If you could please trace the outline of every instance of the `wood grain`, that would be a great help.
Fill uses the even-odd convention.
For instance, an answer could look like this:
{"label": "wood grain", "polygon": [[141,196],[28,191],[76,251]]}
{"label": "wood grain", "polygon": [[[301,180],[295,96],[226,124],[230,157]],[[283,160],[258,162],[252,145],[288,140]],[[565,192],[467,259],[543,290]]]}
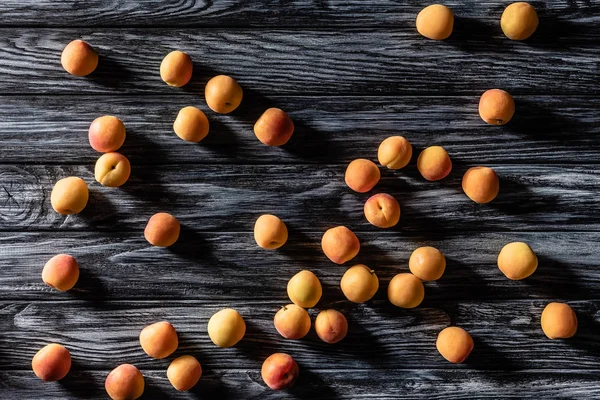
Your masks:
{"label": "wood grain", "polygon": [[[336,301],[327,306],[344,312],[349,322],[349,332],[345,340],[334,346],[321,342],[313,330],[302,340],[285,340],[277,333],[273,325],[273,317],[283,303],[279,300],[256,300],[248,298],[226,301],[189,301],[185,300],[122,302],[109,301],[84,303],[80,301],[4,302],[0,306],[0,321],[2,325],[0,369],[27,370],[36,351],[48,342],[64,343],[74,357],[88,368],[103,369],[126,362],[146,368],[167,368],[169,360],[153,360],[145,354],[139,344],[139,333],[144,326],[162,320],[171,322],[180,335],[180,345],[174,356],[190,353],[197,355],[208,368],[222,368],[230,365],[239,368],[256,369],[266,357],[275,352],[281,351],[290,353],[303,365],[313,365],[317,361],[320,368],[363,368],[368,365],[377,368],[397,368],[400,359],[402,368],[448,368],[448,364],[435,349],[436,334],[449,325],[458,325],[470,332],[475,342],[475,349],[467,361],[455,368],[480,368],[488,370],[555,369],[596,369],[600,360],[600,301],[569,301],[579,318],[578,335],[570,340],[551,340],[545,337],[539,324],[541,313],[548,300],[444,302],[434,307],[425,305],[409,310],[396,308],[388,302],[379,300],[359,305]],[[212,344],[206,330],[209,316],[225,307],[231,307],[239,311],[247,323],[246,336],[235,348],[221,349]],[[317,312],[311,309],[311,316],[315,317]]]}
{"label": "wood grain", "polygon": [[[470,400],[474,398],[483,399],[498,399],[498,393],[502,393],[502,398],[520,399],[529,398],[592,398],[600,396],[597,384],[598,370],[542,370],[511,372],[448,369],[444,370],[367,369],[355,370],[311,368],[301,365],[300,377],[296,386],[288,391],[271,391],[263,385],[258,369],[244,370],[225,368],[204,370],[199,384],[189,392],[177,392],[170,385],[163,371],[142,369],[146,385],[146,393],[141,399],[194,399],[203,398],[268,399],[318,399],[327,400],[344,398],[361,399],[422,399],[443,400],[449,398]],[[103,386],[108,371],[72,371],[61,383],[43,383],[27,371],[0,371],[0,388],[7,397],[37,398],[43,391],[45,399],[82,398],[107,398]]]}
{"label": "wood grain", "polygon": [[[0,96],[0,163],[86,164],[93,165],[99,155],[89,145],[86,133],[92,120],[103,114],[117,115],[126,123],[128,136],[122,151],[135,166],[169,164],[328,163],[347,163],[356,158],[365,157],[375,159],[379,143],[388,136],[401,134],[408,138],[414,146],[414,163],[421,149],[433,144],[443,145],[455,159],[466,163],[537,164],[560,163],[598,163],[600,159],[600,100],[583,96],[571,97],[568,101],[552,96],[517,96],[517,115],[507,126],[499,127],[487,126],[478,115],[478,96],[429,96],[361,97],[279,96],[249,98],[233,116],[222,116],[209,111],[203,98],[190,94],[176,96],[92,96],[61,97],[59,102],[55,96]],[[253,124],[264,109],[274,106],[287,110],[295,121],[296,131],[291,141],[282,148],[268,147],[259,142],[253,133]],[[202,108],[210,118],[211,132],[201,144],[185,143],[173,134],[172,124],[180,108],[190,104]]]}
{"label": "wood grain", "polygon": [[[248,231],[261,213],[277,214],[293,229],[301,231],[323,231],[335,225],[346,225],[354,230],[377,231],[363,217],[363,206],[369,195],[352,192],[344,183],[345,165],[181,165],[174,165],[157,168],[134,167],[129,181],[121,188],[107,188],[94,181],[92,166],[30,166],[0,165],[0,231],[51,230],[142,231],[149,217],[159,211],[170,211],[185,225],[196,231]],[[487,164],[496,170],[501,180],[501,194],[489,205],[476,205],[465,196],[461,188],[462,175],[468,166],[455,161],[453,172],[445,180],[435,183],[425,181],[413,166],[396,173],[383,171],[383,178],[374,191],[391,193],[402,204],[403,216],[394,231],[425,233],[435,231],[480,230],[599,230],[600,218],[597,189],[600,184],[600,175],[596,165],[557,166]],[[67,176],[81,176],[90,186],[90,200],[85,210],[79,215],[62,216],[53,211],[49,202],[51,190],[56,181]]]}
{"label": "wood grain", "polygon": [[[514,94],[598,94],[600,44],[591,29],[563,45],[523,43],[503,39],[498,32],[494,37],[498,43],[491,46],[489,37],[479,41],[469,33],[464,37],[442,42],[427,40],[411,30],[381,29],[330,29],[308,30],[265,29],[260,31],[228,28],[205,31],[158,29],[57,29],[16,28],[4,30],[0,40],[0,92],[15,94],[63,93],[71,94],[94,93],[133,93],[178,95],[187,91],[201,94],[208,78],[222,73],[236,77],[247,95],[304,94],[310,93],[331,96],[346,94],[365,95],[416,94],[479,94],[490,88],[500,87]],[[99,51],[101,60],[98,68],[88,79],[69,76],[60,65],[60,53],[67,43],[76,38],[87,40]],[[160,62],[166,54],[175,49],[185,50],[196,61],[193,81],[182,90],[169,87],[159,77]]]}
{"label": "wood grain", "polygon": [[[353,0],[303,1],[285,2],[274,0],[255,2],[247,0],[195,1],[163,2],[151,1],[137,2],[122,0],[103,1],[99,0],[87,0],[84,7],[76,0],[64,0],[60,2],[49,0],[40,0],[33,2],[25,2],[17,0],[4,0],[0,5],[0,26],[78,26],[82,27],[97,26],[150,27],[154,26],[203,27],[244,26],[257,28],[295,26],[357,26],[402,27],[413,28],[416,15],[424,5],[406,0],[368,2]],[[541,21],[540,25],[553,24],[556,30],[556,21],[574,24],[585,24],[597,21],[599,6],[592,1],[572,0],[554,0],[550,2],[535,2]],[[452,8],[457,18],[474,19],[492,29],[497,27],[500,16],[506,4],[488,0],[472,2],[450,0],[443,3]],[[455,29],[460,28],[461,24],[457,22]]]}
{"label": "wood grain", "polygon": [[[321,233],[292,231],[288,243],[278,251],[265,251],[257,247],[250,228],[245,233],[199,233],[184,231],[177,245],[169,249],[152,248],[144,239],[141,230],[133,233],[5,233],[0,236],[0,298],[7,300],[79,300],[92,301],[156,299],[182,299],[208,301],[233,301],[245,298],[287,301],[286,287],[288,279],[301,269],[309,269],[317,274],[326,289],[322,304],[345,300],[338,285],[347,266],[362,262],[377,271],[381,288],[376,298],[385,301],[388,282],[396,273],[408,271],[407,265],[411,252],[419,246],[431,245],[443,250],[447,259],[446,272],[440,281],[426,283],[426,304],[442,304],[446,301],[533,299],[550,299],[579,300],[600,298],[600,278],[596,248],[600,233],[564,232],[453,233],[445,235],[433,234],[418,236],[387,231],[359,233],[363,248],[357,258],[343,266],[334,265],[323,254],[320,247]],[[509,281],[496,266],[497,255],[505,244],[516,240],[528,242],[538,256],[540,264],[535,274],[524,281]],[[80,279],[73,290],[63,294],[48,287],[41,281],[41,270],[46,261],[59,252],[75,255],[81,267]]]}

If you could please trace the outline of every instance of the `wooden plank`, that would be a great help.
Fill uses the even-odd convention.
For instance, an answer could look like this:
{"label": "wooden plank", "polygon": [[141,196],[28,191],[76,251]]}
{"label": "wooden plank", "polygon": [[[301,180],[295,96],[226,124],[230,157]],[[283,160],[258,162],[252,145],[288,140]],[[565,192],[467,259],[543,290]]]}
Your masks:
{"label": "wooden plank", "polygon": [[[191,27],[244,26],[262,28],[272,26],[378,26],[382,27],[399,26],[413,27],[416,15],[424,5],[406,0],[382,0],[375,2],[331,0],[325,2],[305,1],[283,2],[275,0],[263,1],[259,3],[247,0],[230,0],[194,2],[140,2],[128,0],[114,0],[109,2],[98,0],[87,1],[84,8],[76,0],[23,2],[18,0],[4,0],[0,5],[0,26],[30,25],[35,26],[78,26],[82,27],[97,26],[182,26]],[[556,21],[575,24],[591,24],[598,15],[598,5],[592,1],[555,0],[551,2],[536,2],[541,21],[540,25],[553,24],[553,29],[558,29]],[[464,24],[471,23],[467,27],[480,29],[473,33],[482,33],[481,24],[496,32],[499,19],[505,4],[487,0],[476,3],[450,0],[443,3],[452,8],[457,18],[456,31]],[[458,18],[468,18],[466,22]]]}
{"label": "wooden plank", "polygon": [[[420,399],[443,400],[449,397],[456,399],[497,399],[501,392],[501,398],[528,399],[551,398],[594,398],[600,396],[597,382],[598,370],[558,370],[509,372],[470,370],[391,370],[371,369],[355,370],[308,368],[302,365],[299,379],[292,389],[281,392],[269,390],[262,381],[259,371],[259,363],[257,359],[253,370],[241,370],[226,368],[204,370],[202,378],[196,387],[189,392],[177,392],[170,385],[163,371],[143,369],[146,387],[143,399],[186,399],[209,398],[262,399],[389,399]],[[58,383],[44,383],[27,371],[0,371],[0,388],[8,398],[38,398],[41,392],[49,400],[105,398],[104,381],[108,371],[92,371],[80,370],[71,372],[66,378]]]}
{"label": "wooden plank", "polygon": [[[305,30],[267,29],[259,31],[227,28],[206,30],[136,29],[64,29],[14,28],[4,30],[0,38],[0,92],[26,94],[55,93],[144,93],[176,95],[187,92],[201,94],[208,78],[220,73],[231,75],[238,79],[246,94],[263,95],[311,93],[330,96],[346,94],[365,95],[467,93],[477,95],[490,88],[499,87],[516,94],[600,94],[600,89],[596,83],[600,79],[598,35],[590,30],[574,31],[560,51],[552,51],[556,47],[514,42],[494,36],[499,44],[490,47],[490,40],[457,39],[445,42],[431,41],[419,36],[413,29],[337,29]],[[65,45],[75,38],[85,39],[99,50],[101,57],[100,67],[88,78],[71,77],[60,67],[60,54]],[[195,61],[196,69],[192,82],[183,89],[170,88],[159,79],[159,66],[163,57],[175,48],[187,51]]]}
{"label": "wooden plank", "polygon": [[[558,298],[576,300],[600,298],[600,276],[595,248],[600,240],[600,233],[566,232],[455,233],[446,235],[432,234],[422,237],[391,232],[361,232],[362,250],[356,259],[344,266],[333,265],[320,251],[320,232],[301,233],[292,231],[288,243],[278,251],[268,252],[258,248],[254,241],[252,231],[239,233],[200,233],[184,232],[179,243],[170,249],[153,248],[144,239],[141,231],[133,233],[4,233],[0,235],[0,298],[4,300],[55,300],[76,299],[93,301],[149,299],[232,300],[247,298],[287,301],[286,288],[288,279],[301,269],[310,269],[316,273],[326,289],[323,304],[344,300],[338,284],[348,265],[363,263],[375,269],[380,280],[380,290],[375,299],[385,300],[388,282],[396,273],[408,271],[407,264],[411,253],[417,246],[430,245],[438,247],[445,253],[448,265],[444,276],[438,282],[426,282],[426,304],[437,304],[449,301],[532,299]],[[508,280],[496,266],[497,255],[504,244],[518,240],[528,242],[539,256],[539,267],[535,274],[526,280],[517,282]],[[46,261],[56,253],[73,254],[79,262],[81,270],[80,280],[71,292],[61,293],[45,285],[41,279],[41,270]]]}
{"label": "wooden plank", "polygon": [[[413,164],[421,149],[432,144],[442,144],[456,160],[468,163],[492,162],[497,163],[597,163],[600,159],[600,118],[597,111],[600,107],[600,99],[580,96],[564,101],[562,97],[548,96],[520,96],[516,98],[518,111],[513,121],[504,127],[487,126],[480,118],[477,109],[478,97],[449,97],[404,96],[390,98],[366,97],[274,96],[270,98],[248,98],[235,117],[218,115],[209,111],[203,100],[192,94],[178,96],[91,96],[61,97],[59,102],[55,96],[0,96],[0,163],[93,164],[99,154],[89,147],[87,131],[92,120],[103,114],[117,115],[124,120],[128,130],[127,140],[121,150],[135,166],[144,165],[203,163],[346,163],[361,157],[375,158],[378,145],[385,137],[400,134],[406,136],[415,145]],[[274,105],[288,111],[296,123],[296,132],[290,143],[282,148],[267,147],[258,141],[252,131],[254,122],[263,110]],[[200,145],[185,143],[173,133],[172,124],[180,108],[191,103],[205,110],[211,122],[211,133]]]}
{"label": "wooden plank", "polygon": [[[273,213],[280,216],[292,229],[302,231],[321,230],[337,225],[347,225],[354,230],[378,231],[364,220],[363,205],[369,195],[352,192],[344,183],[345,164],[335,165],[214,165],[164,166],[152,168],[134,166],[130,180],[120,189],[103,187],[93,179],[92,166],[32,166],[0,165],[0,180],[4,189],[0,191],[0,230],[124,230],[141,231],[152,214],[161,210],[171,212],[192,231],[248,231],[261,213]],[[393,194],[401,204],[404,214],[395,230],[407,232],[504,230],[599,230],[600,215],[597,197],[600,175],[597,166],[489,165],[498,172],[501,182],[501,194],[489,205],[476,205],[463,194],[460,181],[467,166],[456,163],[450,177],[436,183],[424,181],[414,166],[397,173],[382,171],[383,177],[375,191]],[[49,203],[51,190],[56,180],[71,175],[82,177],[90,186],[90,200],[85,210],[78,215],[62,216],[53,211]]]}
{"label": "wooden plank", "polygon": [[[181,342],[176,355],[195,353],[207,368],[231,367],[251,369],[257,366],[254,360],[263,360],[272,353],[281,351],[293,354],[300,364],[313,365],[318,361],[319,368],[417,368],[422,369],[449,368],[449,364],[436,350],[435,343],[438,332],[453,323],[463,327],[474,337],[475,348],[468,361],[454,368],[473,368],[491,370],[547,369],[596,369],[600,360],[600,301],[569,301],[579,318],[578,334],[569,340],[555,341],[546,338],[540,327],[540,315],[548,300],[443,302],[435,306],[423,306],[410,310],[396,308],[386,301],[379,300],[359,305],[345,301],[332,303],[327,306],[341,310],[349,320],[349,332],[345,340],[334,346],[322,342],[312,330],[301,340],[284,340],[273,327],[273,317],[283,302],[276,300],[256,300],[250,292],[245,298],[228,301],[166,301],[86,302],[82,301],[0,302],[1,349],[5,352],[0,359],[0,369],[27,370],[36,351],[48,342],[64,343],[78,363],[94,369],[108,369],[125,361],[146,368],[166,368],[169,360],[153,360],[141,350],[138,338],[142,327],[157,321],[168,320],[177,329]],[[225,307],[233,307],[246,319],[247,329],[244,339],[234,348],[222,349],[213,345],[206,331],[208,320],[213,313]],[[317,310],[311,309],[310,314],[315,318]]]}

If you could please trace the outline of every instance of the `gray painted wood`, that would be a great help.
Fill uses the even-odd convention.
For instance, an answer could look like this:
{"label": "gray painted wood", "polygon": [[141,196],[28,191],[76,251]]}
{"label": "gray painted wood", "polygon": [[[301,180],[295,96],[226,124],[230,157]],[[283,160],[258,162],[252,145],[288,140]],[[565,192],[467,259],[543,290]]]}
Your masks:
{"label": "gray painted wood", "polygon": [[[456,161],[472,163],[598,163],[600,159],[600,100],[584,96],[569,97],[569,102],[554,96],[517,96],[517,114],[507,126],[499,127],[486,125],[478,115],[478,96],[424,96],[364,97],[276,96],[249,98],[233,116],[224,116],[213,113],[206,105],[204,99],[192,94],[147,97],[131,96],[90,96],[61,97],[59,102],[55,96],[0,96],[0,163],[93,164],[99,155],[89,146],[87,131],[92,120],[103,114],[118,115],[126,124],[128,135],[121,152],[127,155],[134,166],[164,164],[283,163],[346,163],[356,158],[367,157],[375,159],[378,145],[386,137],[400,134],[410,139],[414,147],[414,163],[420,150],[432,144],[443,145]],[[254,122],[265,109],[275,106],[287,110],[296,123],[295,134],[287,145],[281,148],[268,147],[259,142],[253,133]],[[211,125],[209,136],[199,144],[184,143],[173,133],[172,124],[179,110],[186,105],[193,105],[205,110]]]}
{"label": "gray painted wood", "polygon": [[[388,281],[398,272],[408,272],[408,260],[415,247],[426,245],[436,246],[445,253],[448,265],[445,274],[438,282],[426,282],[426,304],[440,305],[447,301],[542,299],[580,300],[600,298],[600,282],[599,261],[595,250],[600,238],[598,232],[548,232],[462,233],[414,235],[385,231],[361,232],[362,249],[357,258],[343,266],[334,265],[323,254],[320,247],[320,233],[291,231],[288,243],[278,251],[264,251],[255,244],[250,225],[244,233],[223,233],[184,231],[178,243],[170,249],[153,248],[146,242],[141,231],[129,233],[66,232],[48,233],[4,233],[0,235],[0,252],[4,255],[0,260],[0,298],[7,300],[74,300],[91,301],[158,299],[220,300],[225,301],[246,298],[287,301],[286,287],[288,279],[301,269],[308,269],[316,273],[325,287],[324,304],[345,300],[338,284],[347,266],[363,263],[374,269],[379,277],[381,288],[376,298],[385,300]],[[505,244],[517,240],[527,242],[538,255],[539,267],[534,275],[523,281],[509,281],[496,266],[498,253]],[[76,287],[65,294],[46,286],[41,279],[41,270],[46,261],[56,253],[67,253],[77,257],[82,273]]]}
{"label": "gray painted wood", "polygon": [[[190,392],[177,392],[170,385],[163,371],[142,369],[146,385],[146,393],[141,399],[145,400],[162,399],[234,398],[255,399],[313,399],[326,400],[349,397],[350,392],[352,399],[404,399],[411,400],[417,398],[441,400],[449,398],[470,400],[474,398],[497,399],[500,391],[502,398],[520,399],[527,398],[594,398],[600,396],[597,383],[599,370],[529,370],[516,373],[495,371],[467,370],[441,370],[371,369],[355,370],[333,369],[306,369],[302,364],[298,384],[289,391],[278,392],[267,389],[262,382],[257,367],[250,370],[224,369],[205,369],[198,385]],[[45,399],[86,398],[106,398],[103,386],[108,371],[74,371],[59,383],[44,383],[36,379],[31,372],[18,371],[13,373],[0,371],[0,387],[7,396],[37,398],[43,391]]]}
{"label": "gray painted wood", "polygon": [[[83,27],[96,26],[181,26],[194,27],[243,26],[261,28],[272,26],[278,27],[295,26],[353,26],[412,27],[417,14],[427,3],[404,0],[381,0],[374,2],[333,0],[323,1],[302,0],[293,2],[273,0],[257,2],[248,0],[194,1],[167,2],[115,0],[108,1],[96,0],[86,1],[85,6],[74,0],[65,0],[58,2],[43,0],[28,2],[17,0],[4,0],[0,5],[0,26],[79,26]],[[541,20],[541,26],[553,23],[556,30],[556,21],[571,25],[590,24],[598,20],[598,6],[594,1],[572,0],[554,0],[550,2],[535,1]],[[485,0],[474,3],[453,0],[443,2],[454,10],[455,16],[467,19],[466,23],[482,28],[477,23],[484,23],[488,29],[499,31],[499,18],[506,4],[501,2]]]}
{"label": "gray painted wood", "polygon": [[[476,345],[468,361],[452,368],[499,370],[545,369],[596,369],[600,360],[600,301],[569,301],[580,321],[577,335],[569,340],[549,340],[540,328],[540,315],[548,300],[496,301],[446,301],[435,306],[425,305],[409,310],[399,309],[383,299],[359,305],[336,301],[326,306],[343,311],[349,322],[349,332],[345,340],[334,346],[322,342],[312,330],[305,338],[298,340],[283,339],[273,327],[273,318],[278,309],[288,302],[280,300],[256,300],[245,298],[225,301],[194,301],[186,300],[122,302],[109,301],[84,303],[80,301],[3,302],[0,311],[3,334],[0,343],[3,353],[0,359],[0,369],[27,370],[36,351],[48,342],[62,343],[69,349],[73,357],[89,368],[109,371],[113,365],[128,362],[145,368],[166,369],[169,359],[156,360],[146,356],[139,344],[139,333],[146,325],[163,320],[171,322],[182,338],[175,356],[193,353],[209,368],[256,368],[270,354],[281,351],[291,353],[301,364],[322,368],[371,368],[445,369],[451,367],[435,349],[436,334],[449,325],[458,325],[470,332]],[[233,307],[248,321],[246,335],[235,348],[222,349],[212,344],[206,330],[209,317],[223,307]],[[311,310],[312,318],[316,316],[318,310]]]}
{"label": "gray painted wood", "polygon": [[[93,166],[40,166],[0,165],[0,177],[4,189],[0,191],[0,230],[51,230],[142,231],[149,217],[160,210],[170,212],[191,229],[199,231],[248,231],[261,213],[275,213],[294,229],[301,231],[317,230],[324,231],[331,226],[346,225],[356,231],[378,231],[364,219],[363,204],[373,192],[387,192],[396,197],[404,213],[394,230],[424,234],[440,231],[467,230],[559,230],[597,230],[600,225],[600,216],[597,192],[600,182],[600,175],[596,165],[487,165],[497,170],[501,183],[501,194],[489,205],[476,205],[461,190],[462,175],[469,165],[455,165],[452,174],[441,182],[424,181],[413,164],[400,172],[382,171],[383,178],[370,194],[359,194],[348,188],[344,181],[345,164],[333,165],[179,165],[173,164],[153,168],[133,166],[131,179],[122,188],[107,188],[94,181]],[[50,193],[55,182],[67,176],[80,176],[90,185],[90,199],[85,210],[78,215],[64,216],[57,214],[50,206]]]}
{"label": "gray painted wood", "polygon": [[[158,28],[151,31],[140,29],[56,29],[17,28],[5,29],[0,37],[0,92],[25,94],[54,93],[106,93],[180,94],[186,91],[202,94],[205,82],[212,76],[223,73],[237,78],[246,94],[264,95],[310,93],[331,96],[345,94],[365,95],[466,93],[476,95],[497,86],[516,94],[599,94],[598,83],[600,75],[600,44],[591,28],[567,43],[539,45],[511,41],[496,33],[493,47],[486,35],[484,40],[461,38],[441,42],[424,39],[411,29],[331,29],[309,30],[271,29],[255,30],[224,28],[204,31]],[[86,40],[98,49],[101,59],[98,69],[86,79],[69,76],[60,65],[61,50],[76,37]],[[195,61],[194,81],[181,90],[169,87],[158,77],[161,59],[173,49],[185,50]]]}

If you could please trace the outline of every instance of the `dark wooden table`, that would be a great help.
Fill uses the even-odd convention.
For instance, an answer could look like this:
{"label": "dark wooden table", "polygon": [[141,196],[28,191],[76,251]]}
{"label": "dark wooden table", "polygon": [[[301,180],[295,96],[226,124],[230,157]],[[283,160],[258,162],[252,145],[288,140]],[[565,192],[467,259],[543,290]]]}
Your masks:
{"label": "dark wooden table", "polygon": [[[2,0],[0,10],[0,399],[105,398],[104,379],[110,370],[122,362],[138,365],[146,380],[145,399],[386,398],[600,398],[600,204],[600,0],[535,2],[541,21],[537,34],[525,43],[507,40],[498,26],[505,1],[446,1],[456,14],[455,33],[442,43],[421,38],[414,29],[414,17],[426,3],[403,1],[148,1]],[[351,323],[347,339],[336,345],[324,345],[313,332],[300,341],[283,340],[275,330],[271,318],[287,300],[285,284],[300,268],[315,271],[325,286],[320,306],[342,309]],[[382,169],[382,180],[373,192],[387,192],[399,198],[403,213],[399,227],[380,231],[367,223],[361,209],[369,194],[356,194],[343,184],[346,163],[359,156],[375,160],[378,142],[394,133],[406,136],[415,145],[415,156],[408,168],[395,172]],[[333,265],[320,251],[320,237],[328,226],[349,225],[364,244],[357,260],[376,269],[382,286],[373,301],[356,306],[344,300],[338,283],[347,266]],[[138,334],[145,325],[165,318],[174,324],[181,338],[177,355],[192,354],[200,359],[205,373],[194,391],[177,394],[165,376],[169,360],[151,360],[138,345]],[[87,128],[94,117],[115,114],[127,125],[127,139],[122,151],[133,165],[131,180],[120,189],[105,188],[93,180],[93,166],[98,155],[87,143]],[[395,273],[406,270],[411,251],[424,244],[438,246],[449,258],[446,273],[440,281],[426,284],[426,301],[414,310],[396,309],[386,299],[387,283]],[[298,127],[292,141],[282,148],[269,148],[256,141],[251,127],[263,110],[274,105],[288,111]],[[511,241],[527,241],[540,257],[540,268],[531,278],[517,282],[507,280],[495,265],[500,247]],[[70,174],[82,177],[90,185],[90,203],[81,215],[63,217],[52,211],[48,197],[55,181]],[[221,72],[236,77],[245,91],[243,105],[230,116],[215,115],[205,105],[203,87],[208,78]],[[248,322],[247,336],[236,348],[220,349],[212,344],[205,330],[209,316],[224,306],[237,308]],[[29,368],[34,352],[49,342],[61,342],[72,352],[73,369],[62,382],[42,383]],[[289,352],[300,363],[301,377],[290,392],[271,392],[259,377],[262,360],[275,351]],[[492,204],[477,206],[463,194],[459,183],[466,168],[476,165],[490,165],[500,174],[501,194]],[[538,320],[548,301],[566,301],[576,310],[581,327],[574,339],[552,342],[543,335]],[[486,126],[476,113],[480,93],[496,86],[514,94],[518,108],[513,122],[503,127]],[[62,47],[75,38],[87,39],[102,55],[98,70],[88,78],[71,77],[59,66]],[[62,294],[42,284],[41,269],[52,254],[68,252],[80,261],[81,277],[75,289]],[[436,333],[453,323],[470,331],[476,346],[466,364],[449,365],[435,350]],[[173,212],[184,226],[180,241],[171,249],[152,248],[142,237],[146,220],[157,211]],[[171,130],[178,109],[191,104],[206,111],[212,127],[209,136],[198,145],[182,142]],[[266,252],[255,246],[252,224],[261,213],[275,213],[287,223],[291,238],[280,251]],[[436,144],[446,147],[455,165],[448,179],[432,184],[421,179],[414,164],[420,149]],[[196,66],[192,83],[179,90],[161,82],[158,71],[163,56],[176,48],[190,53]]]}

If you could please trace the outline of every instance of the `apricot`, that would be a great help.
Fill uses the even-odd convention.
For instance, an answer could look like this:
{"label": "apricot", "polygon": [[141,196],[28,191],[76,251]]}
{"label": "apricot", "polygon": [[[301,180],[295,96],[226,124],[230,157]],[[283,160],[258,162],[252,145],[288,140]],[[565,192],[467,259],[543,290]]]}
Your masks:
{"label": "apricot", "polygon": [[281,308],[276,314],[274,318],[274,325],[276,329],[284,338],[293,340],[302,338],[309,332],[311,325],[310,316],[306,310],[294,304],[290,304]]}
{"label": "apricot", "polygon": [[72,40],[63,50],[61,56],[61,63],[63,68],[69,73],[76,76],[86,76],[92,73],[97,67],[99,58],[97,53],[87,42],[80,40]]}
{"label": "apricot", "polygon": [[341,312],[331,309],[320,311],[315,320],[315,330],[320,339],[327,343],[332,344],[336,343],[345,338],[348,330],[348,322],[344,315]]}
{"label": "apricot", "polygon": [[174,388],[179,391],[185,391],[189,390],[195,386],[201,377],[202,373],[201,365],[196,358],[190,355],[185,355],[180,357],[179,357],[172,361],[167,370],[167,377]]}
{"label": "apricot", "polygon": [[233,346],[239,342],[244,337],[246,329],[245,323],[241,315],[235,310],[230,308],[226,308],[214,314],[210,319],[208,323],[208,333],[213,343],[220,347],[224,348]]}
{"label": "apricot", "polygon": [[367,220],[373,225],[380,228],[389,228],[394,226],[399,222],[400,216],[400,206],[396,199],[391,195],[383,193],[372,195],[365,203],[364,208],[364,213]]}
{"label": "apricot", "polygon": [[261,116],[254,125],[254,132],[257,138],[263,143],[270,146],[281,146],[287,143],[291,137],[294,131],[294,124],[288,114],[282,110],[277,108],[268,108]]}
{"label": "apricot", "polygon": [[209,132],[209,122],[207,117],[204,112],[197,108],[192,106],[187,106],[180,110],[173,125],[173,129],[177,136],[185,141],[192,142],[199,142],[205,138]]}
{"label": "apricot", "polygon": [[520,280],[528,277],[534,273],[538,265],[538,260],[536,255],[530,247],[526,243],[520,242],[514,242],[508,244],[503,247],[499,254],[497,263],[499,268],[504,274],[508,278],[512,280]]}
{"label": "apricot", "polygon": [[95,179],[104,186],[111,187],[118,187],[126,183],[129,178],[131,172],[131,168],[129,160],[121,154],[116,152],[110,152],[102,155],[97,161],[95,165]]}
{"label": "apricot", "polygon": [[264,382],[273,390],[280,390],[292,387],[299,375],[299,367],[292,357],[284,353],[274,353],[264,361],[261,370],[261,375]]}
{"label": "apricot", "polygon": [[35,354],[32,360],[32,368],[36,376],[43,381],[57,381],[62,379],[69,373],[71,366],[71,358],[70,353],[63,345],[52,343],[45,346]]}
{"label": "apricot", "polygon": [[113,152],[119,149],[124,143],[126,136],[126,129],[122,121],[118,117],[106,115],[96,118],[91,124],[88,131],[88,137],[91,147],[98,152]]}
{"label": "apricot", "polygon": [[365,159],[355,159],[348,166],[345,173],[345,183],[353,190],[360,193],[364,193],[369,191],[380,181],[380,171],[376,164],[369,160]]}
{"label": "apricot", "polygon": [[346,271],[341,279],[340,286],[342,291],[347,299],[355,303],[361,303],[370,300],[376,293],[379,287],[379,281],[377,276],[373,270],[362,264],[357,264]]}
{"label": "apricot", "polygon": [[524,2],[516,2],[507,6],[502,15],[501,20],[501,29],[507,37],[513,40],[524,40],[530,37],[537,29],[539,22],[535,8],[528,3]]}
{"label": "apricot", "polygon": [[169,85],[175,87],[181,87],[187,84],[191,79],[193,71],[193,65],[191,57],[187,54],[181,51],[171,51],[162,61],[160,67],[160,75],[162,80]]}
{"label": "apricot", "polygon": [[175,329],[168,321],[162,321],[150,325],[144,328],[141,332],[139,338],[140,344],[143,350],[151,357],[157,359],[163,359],[174,353],[178,346],[178,337]]}
{"label": "apricot", "polygon": [[435,4],[426,7],[422,10],[419,13],[416,20],[416,27],[418,32],[422,35],[430,39],[441,40],[448,38],[451,34],[453,30],[454,18],[452,10],[444,5],[439,4]]}
{"label": "apricot", "polygon": [[463,190],[468,197],[475,202],[481,204],[488,203],[495,199],[499,192],[499,179],[495,172],[492,168],[479,166],[468,169],[465,173],[462,180],[462,186]]}
{"label": "apricot", "polygon": [[417,167],[422,176],[429,181],[437,181],[443,179],[451,172],[452,164],[450,157],[444,148],[440,146],[432,146],[423,150],[420,154],[417,161]]}
{"label": "apricot", "polygon": [[344,226],[337,226],[326,231],[323,236],[321,242],[322,249],[325,255],[333,262],[337,264],[342,264],[354,258],[358,253],[360,249],[360,243],[357,237],[351,230]]}
{"label": "apricot", "polygon": [[393,305],[404,308],[415,308],[424,300],[424,286],[420,279],[414,275],[409,273],[401,273],[394,276],[390,282],[388,288],[388,298]]}
{"label": "apricot", "polygon": [[137,367],[130,364],[121,364],[110,372],[105,381],[105,389],[110,398],[114,400],[135,400],[142,396],[145,386],[144,377]]}
{"label": "apricot", "polygon": [[553,302],[547,305],[544,309],[541,316],[541,323],[542,329],[546,336],[551,339],[564,339],[572,337],[576,334],[578,326],[578,322],[576,314],[568,304]]}
{"label": "apricot", "polygon": [[56,212],[63,215],[68,215],[80,213],[86,206],[89,198],[89,194],[87,185],[81,178],[75,177],[67,177],[56,182],[51,193],[51,205]]}
{"label": "apricot", "polygon": [[45,283],[51,287],[55,288],[62,292],[70,290],[76,283],[79,277],[79,267],[77,261],[73,256],[65,254],[58,254],[51,258],[45,265],[42,272],[42,278]]}
{"label": "apricot", "polygon": [[506,91],[499,89],[489,89],[481,96],[479,104],[479,113],[481,118],[487,123],[493,125],[503,125],[509,122],[513,117],[515,110],[515,105],[513,97]]}
{"label": "apricot", "polygon": [[291,301],[298,306],[305,308],[312,308],[318,303],[322,295],[322,286],[318,278],[313,272],[306,270],[302,270],[296,274],[288,281],[287,288],[287,293]]}
{"label": "apricot", "polygon": [[254,237],[257,244],[264,249],[275,249],[279,248],[285,244],[288,238],[288,231],[286,225],[281,219],[274,215],[264,214],[257,219],[254,226]]}
{"label": "apricot", "polygon": [[221,114],[227,114],[235,110],[241,103],[243,95],[243,90],[236,80],[226,75],[220,75],[212,78],[208,81],[205,87],[205,96],[207,104],[214,112]]}
{"label": "apricot", "polygon": [[459,327],[447,327],[441,331],[438,335],[436,343],[436,347],[440,354],[448,361],[452,363],[462,363],[470,354],[474,346],[473,340],[469,333]]}
{"label": "apricot", "polygon": [[167,213],[159,212],[151,217],[148,222],[144,232],[144,236],[149,243],[155,246],[162,247],[168,247],[174,244],[178,240],[180,232],[180,223],[175,217]]}
{"label": "apricot", "polygon": [[378,160],[381,165],[393,170],[401,169],[408,164],[412,156],[412,145],[407,139],[401,136],[391,136],[382,141],[378,149]]}
{"label": "apricot", "polygon": [[423,246],[425,247],[420,247],[413,251],[409,259],[409,268],[412,274],[413,274],[418,278],[425,281],[433,281],[441,278],[445,270],[446,264],[446,259],[441,251],[431,246]]}

